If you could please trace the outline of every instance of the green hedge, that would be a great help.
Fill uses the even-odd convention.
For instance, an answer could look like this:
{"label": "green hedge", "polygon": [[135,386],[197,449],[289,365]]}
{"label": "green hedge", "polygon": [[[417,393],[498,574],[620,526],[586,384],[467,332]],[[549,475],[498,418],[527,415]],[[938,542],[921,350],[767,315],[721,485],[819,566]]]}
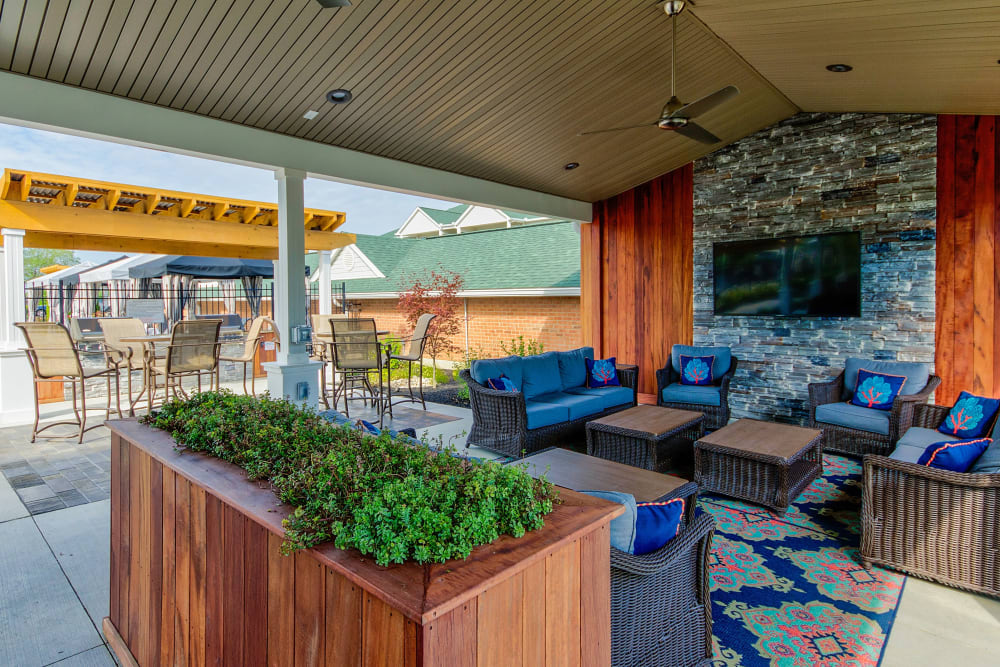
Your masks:
{"label": "green hedge", "polygon": [[285,553],[333,540],[338,549],[355,548],[384,565],[412,560],[423,563],[467,557],[475,546],[490,543],[504,533],[518,537],[543,525],[543,517],[551,511],[554,495],[550,481],[532,479],[521,467],[479,462],[453,456],[382,435],[375,437],[348,426],[336,426],[317,414],[283,400],[250,397],[223,392],[205,392],[184,400],[173,400],[140,420],[144,423],[168,432],[180,446],[212,455],[242,467],[250,480],[267,481],[282,501],[296,508],[285,522]]}

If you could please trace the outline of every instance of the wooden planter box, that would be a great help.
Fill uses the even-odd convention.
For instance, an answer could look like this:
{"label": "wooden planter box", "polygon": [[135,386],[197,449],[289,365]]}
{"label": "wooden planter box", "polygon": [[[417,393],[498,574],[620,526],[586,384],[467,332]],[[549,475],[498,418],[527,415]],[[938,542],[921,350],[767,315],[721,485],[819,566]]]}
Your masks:
{"label": "wooden planter box", "polygon": [[110,616],[104,620],[104,632],[122,664],[251,665],[610,665],[610,559],[608,522],[622,511],[620,506],[566,490],[543,528],[516,539],[507,536],[475,550],[468,560],[429,565],[377,566],[370,558],[329,545],[281,556],[282,522],[290,510],[268,489],[248,481],[240,468],[203,454],[176,451],[170,435],[130,420],[108,421],[112,436],[111,575]]}

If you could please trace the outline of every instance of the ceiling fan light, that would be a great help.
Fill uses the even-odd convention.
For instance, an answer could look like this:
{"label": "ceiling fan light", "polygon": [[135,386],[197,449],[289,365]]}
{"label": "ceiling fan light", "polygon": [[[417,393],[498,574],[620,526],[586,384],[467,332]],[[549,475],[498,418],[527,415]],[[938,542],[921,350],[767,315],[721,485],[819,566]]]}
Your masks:
{"label": "ceiling fan light", "polygon": [[672,17],[680,14],[684,9],[686,5],[686,0],[668,0],[662,4],[664,11],[667,15]]}
{"label": "ceiling fan light", "polygon": [[657,124],[660,129],[667,130],[675,130],[683,127],[687,125],[689,121],[689,118],[679,117],[666,117],[660,119]]}
{"label": "ceiling fan light", "polygon": [[353,95],[350,90],[345,89],[341,89],[330,90],[326,95],[327,101],[334,104],[345,104],[351,101]]}

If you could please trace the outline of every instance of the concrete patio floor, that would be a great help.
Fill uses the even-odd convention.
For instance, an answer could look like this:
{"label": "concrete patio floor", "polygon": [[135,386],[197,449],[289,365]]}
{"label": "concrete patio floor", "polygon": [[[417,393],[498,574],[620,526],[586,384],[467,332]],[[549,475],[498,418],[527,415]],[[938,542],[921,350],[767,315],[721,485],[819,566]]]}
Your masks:
{"label": "concrete patio floor", "polygon": [[[84,502],[59,509],[35,505],[32,512],[4,476],[0,477],[0,665],[34,666],[49,665],[81,667],[115,664],[100,631],[101,619],[108,614],[109,582],[109,499],[97,499]],[[995,642],[1000,635],[1000,601],[958,591],[910,577],[907,581],[900,605],[883,657],[882,666],[949,665],[976,667],[1000,664]],[[417,430],[419,434],[461,446],[471,423],[470,410],[428,403],[428,412],[458,418]],[[107,430],[102,428],[91,432],[81,449],[73,440],[60,441],[53,451],[67,458],[61,462],[67,466],[83,457],[90,460],[111,446]],[[29,429],[21,426],[0,430],[0,439],[12,446],[16,440],[26,456],[33,456],[39,446],[28,443]],[[45,416],[52,419],[67,408],[61,404],[46,406]],[[472,449],[471,455],[494,458],[490,452]]]}

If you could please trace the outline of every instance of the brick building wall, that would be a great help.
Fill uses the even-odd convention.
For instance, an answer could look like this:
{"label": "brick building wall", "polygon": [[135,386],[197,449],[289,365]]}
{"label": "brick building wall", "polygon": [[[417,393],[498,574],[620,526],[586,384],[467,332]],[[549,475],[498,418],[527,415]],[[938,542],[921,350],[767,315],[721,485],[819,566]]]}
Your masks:
{"label": "brick building wall", "polygon": [[[500,342],[508,342],[522,334],[526,340],[539,340],[547,350],[565,350],[581,346],[580,297],[498,297],[463,299],[467,309],[467,329],[452,341],[463,351],[453,357],[460,360],[467,348],[484,356],[501,356]],[[399,336],[407,335],[410,329],[397,309],[395,299],[361,299],[361,317],[373,317],[381,329],[389,330]]]}

